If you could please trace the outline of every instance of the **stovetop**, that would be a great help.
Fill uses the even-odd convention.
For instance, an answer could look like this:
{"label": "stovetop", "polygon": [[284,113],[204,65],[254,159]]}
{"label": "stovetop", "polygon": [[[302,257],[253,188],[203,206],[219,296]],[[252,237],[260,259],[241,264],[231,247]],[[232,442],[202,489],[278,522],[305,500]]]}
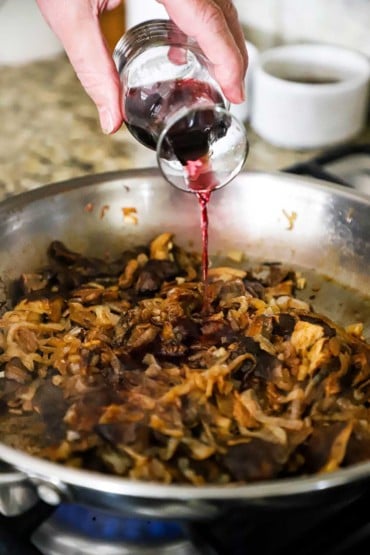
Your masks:
{"label": "stovetop", "polygon": [[[300,555],[365,555],[370,553],[370,516],[369,512],[370,494],[369,484],[357,498],[345,496],[340,503],[302,508],[258,511],[254,508],[231,510],[220,519],[194,523],[184,523],[112,516],[98,510],[72,505],[61,505],[50,515],[52,509],[41,502],[27,514],[16,517],[0,519],[0,554],[5,555],[113,555]],[[46,517],[45,522],[39,527],[39,521]],[[32,537],[32,545],[28,541],[28,537]]]}
{"label": "stovetop", "polygon": [[352,188],[364,194],[370,195],[370,143],[361,145],[341,146],[328,151],[306,162],[301,163],[285,168],[286,172],[309,176],[328,181]]}
{"label": "stovetop", "polygon": [[[74,505],[61,505],[56,509],[41,501],[29,511],[17,517],[0,517],[0,555],[119,555],[312,555],[354,555],[370,554],[370,484],[357,498],[344,497],[343,502],[331,505],[293,510],[276,510],[257,512],[251,509],[233,511],[224,515],[222,519],[197,523],[184,523],[113,516],[93,509]],[[286,168],[287,172],[319,178],[352,188],[370,196],[370,145],[360,145],[350,147],[346,146],[331,150],[307,162]]]}
{"label": "stovetop", "polygon": [[68,553],[68,555],[90,555],[92,550],[92,542],[95,555],[198,555],[194,547],[186,536],[186,530],[182,524],[174,521],[165,521],[128,517],[121,517],[105,513],[101,511],[75,505],[62,505],[55,512],[33,535],[33,542],[44,555],[57,555]]}

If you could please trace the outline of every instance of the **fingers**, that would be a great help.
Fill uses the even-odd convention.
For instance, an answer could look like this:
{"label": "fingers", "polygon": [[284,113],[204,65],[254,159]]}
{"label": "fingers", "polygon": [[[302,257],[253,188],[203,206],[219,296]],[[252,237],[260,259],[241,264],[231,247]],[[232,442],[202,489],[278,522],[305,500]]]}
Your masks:
{"label": "fingers", "polygon": [[244,77],[246,65],[245,43],[241,36],[235,8],[230,0],[158,0],[166,9],[170,17],[183,32],[195,39],[213,65],[215,76],[225,95],[231,102],[238,103],[244,101]]}
{"label": "fingers", "polygon": [[237,9],[231,0],[214,0],[222,10],[227,23],[241,54],[243,59],[244,69],[244,75],[246,71],[248,66],[248,55],[245,42],[245,37],[241,25],[239,21]]}
{"label": "fingers", "polygon": [[[98,2],[83,0],[75,0],[71,2],[67,0],[37,0],[40,8],[50,25],[61,41],[81,83],[98,108],[101,126],[105,133],[112,133],[120,127],[123,121],[120,103],[120,81],[111,56],[108,51],[103,37],[100,30],[98,17],[100,7]],[[109,7],[113,7],[116,2],[113,1]],[[103,2],[105,8],[109,2]]]}

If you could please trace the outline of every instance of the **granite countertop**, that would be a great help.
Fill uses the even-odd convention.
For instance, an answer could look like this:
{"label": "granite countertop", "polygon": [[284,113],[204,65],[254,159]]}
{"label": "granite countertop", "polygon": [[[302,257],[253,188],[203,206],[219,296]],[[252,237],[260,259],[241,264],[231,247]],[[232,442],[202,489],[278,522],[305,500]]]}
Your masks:
{"label": "granite countertop", "polygon": [[[101,132],[95,107],[80,85],[67,59],[63,55],[55,59],[14,67],[0,67],[0,114],[1,120],[0,143],[0,199],[53,182],[87,174],[156,165],[154,154],[137,143],[124,127],[113,136],[106,136]],[[251,149],[247,162],[248,169],[275,170],[308,159],[315,155],[318,151],[302,152],[279,149],[268,144],[249,129]],[[356,142],[370,142],[370,125],[356,140]]]}

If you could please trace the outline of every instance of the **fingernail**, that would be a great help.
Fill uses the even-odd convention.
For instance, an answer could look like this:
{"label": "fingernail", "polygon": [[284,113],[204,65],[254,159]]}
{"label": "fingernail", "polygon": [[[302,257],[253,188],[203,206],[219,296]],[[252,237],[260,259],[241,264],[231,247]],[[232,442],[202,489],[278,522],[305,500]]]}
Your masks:
{"label": "fingernail", "polygon": [[245,83],[243,80],[240,87],[240,93],[241,101],[244,101],[246,98]]}
{"label": "fingernail", "polygon": [[113,130],[114,129],[112,116],[110,112],[107,108],[104,107],[99,110],[99,114],[100,122],[102,130],[105,134],[110,134]]}

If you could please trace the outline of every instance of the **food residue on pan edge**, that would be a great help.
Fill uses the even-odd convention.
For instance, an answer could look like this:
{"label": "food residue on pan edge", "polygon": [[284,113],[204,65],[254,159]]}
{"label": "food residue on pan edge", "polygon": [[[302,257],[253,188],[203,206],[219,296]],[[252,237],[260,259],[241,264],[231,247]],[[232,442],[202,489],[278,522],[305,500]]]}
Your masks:
{"label": "food residue on pan edge", "polygon": [[93,203],[90,202],[85,205],[84,210],[89,213],[93,212],[94,208],[94,207]]}
{"label": "food residue on pan edge", "polygon": [[[124,221],[131,224],[137,225],[138,223],[137,208],[129,206],[131,207],[122,207],[121,209]],[[99,218],[102,219],[106,216],[105,215],[110,208],[110,205],[106,204],[100,208],[99,214]],[[88,202],[84,207],[84,211],[90,213],[94,212],[94,203]]]}
{"label": "food residue on pan edge", "polygon": [[138,220],[137,209],[134,207],[124,207],[120,210],[122,210],[123,217],[125,222],[130,223],[136,225],[138,224]]}
{"label": "food residue on pan edge", "polygon": [[105,216],[106,212],[110,209],[110,205],[106,205],[108,204],[104,205],[103,205],[100,210],[100,219],[103,219]]}
{"label": "food residue on pan edge", "polygon": [[289,230],[293,230],[294,228],[294,226],[298,216],[296,212],[294,211],[290,212],[290,213],[283,209],[282,211],[284,215],[288,221],[288,225],[287,229]]}
{"label": "food residue on pan edge", "polygon": [[370,391],[370,347],[361,337],[360,325],[345,329],[313,311],[309,305],[295,297],[296,287],[305,285],[300,275],[274,262],[250,270],[225,266],[210,269],[208,299],[209,313],[202,313],[204,285],[199,279],[200,257],[175,245],[171,232],[163,234],[146,245],[125,251],[113,262],[90,258],[68,250],[61,242],[53,241],[48,250],[49,266],[39,272],[22,276],[17,284],[18,298],[14,308],[3,313],[0,321],[1,405],[0,431],[4,442],[35,455],[72,466],[88,468],[135,479],[194,484],[247,482],[328,471],[370,459],[369,395]]}

